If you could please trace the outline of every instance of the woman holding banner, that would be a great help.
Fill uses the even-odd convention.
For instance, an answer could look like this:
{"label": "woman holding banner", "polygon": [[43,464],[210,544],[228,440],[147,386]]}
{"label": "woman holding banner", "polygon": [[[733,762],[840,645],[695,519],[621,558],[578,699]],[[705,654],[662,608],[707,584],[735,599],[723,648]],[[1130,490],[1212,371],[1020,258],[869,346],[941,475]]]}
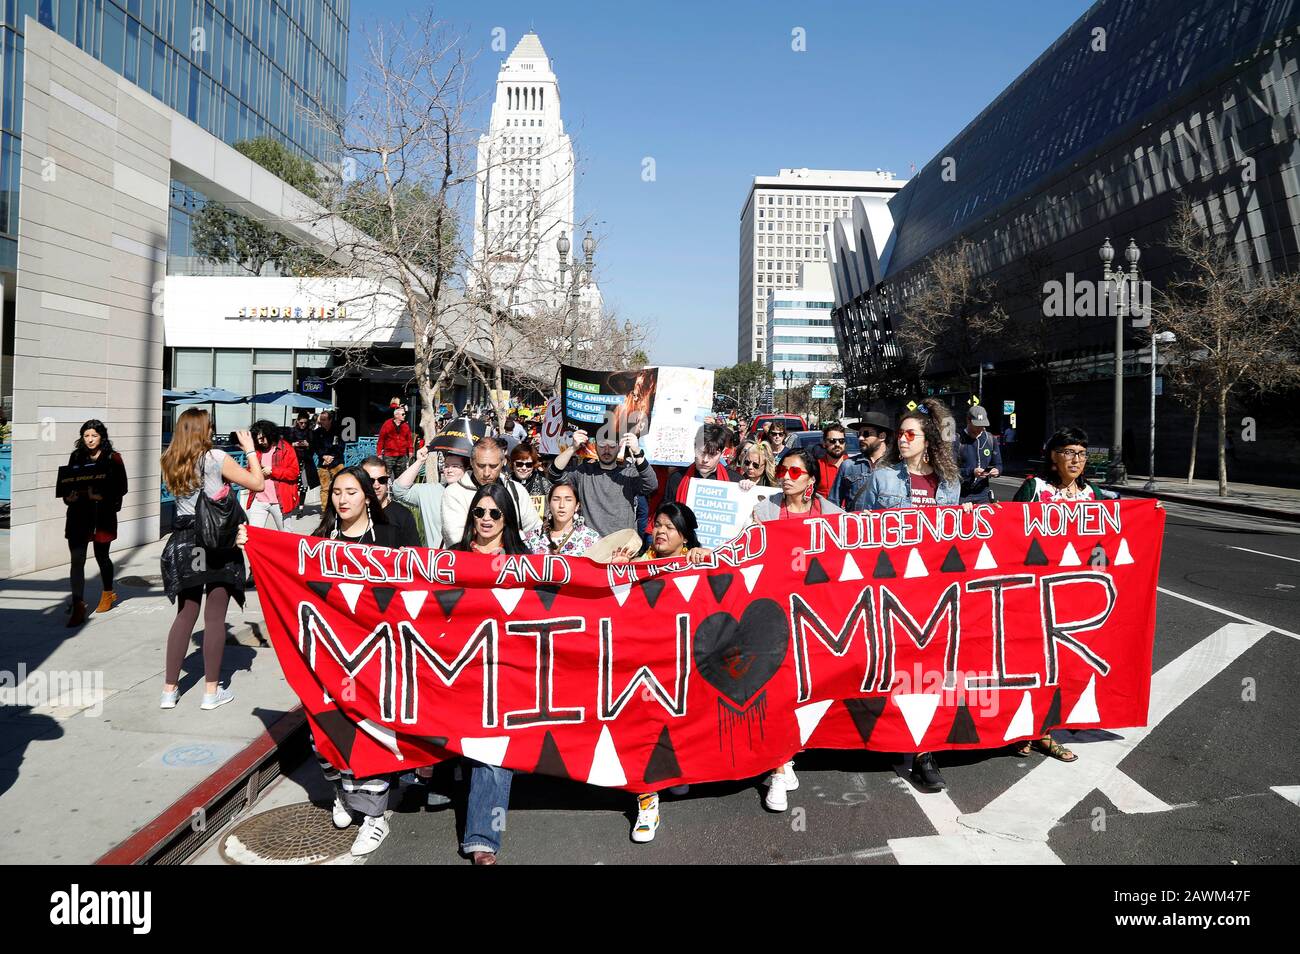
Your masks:
{"label": "woman holding banner", "polygon": [[[808,517],[842,513],[842,509],[819,494],[819,465],[809,450],[800,449],[789,452],[775,469],[774,475],[780,482],[782,493],[762,499],[754,509],[753,522],[758,523],[785,520],[800,520]],[[775,812],[782,812],[788,809],[787,792],[798,789],[798,781],[791,761],[775,768],[767,780],[767,792],[764,799],[765,808]]]}
{"label": "woman holding banner", "polygon": [[[955,433],[955,422],[947,407],[936,398],[926,398],[918,404],[912,403],[899,422],[896,444],[874,469],[865,494],[865,509],[876,510],[953,505],[960,504],[960,472],[953,453],[953,443],[944,436]],[[947,786],[930,752],[914,754],[911,777],[919,787],[932,791],[941,791]],[[971,510],[972,504],[966,503],[963,508]]]}
{"label": "woman holding banner", "polygon": [[[685,556],[690,563],[698,563],[708,559],[713,551],[700,545],[696,532],[698,524],[694,513],[688,505],[666,500],[656,511],[651,546],[637,561],[646,561]],[[652,792],[637,795],[638,814],[631,831],[632,842],[647,843],[653,840],[660,823],[659,794]],[[632,561],[635,552],[628,548],[614,550],[609,563],[624,563]],[[669,790],[674,795],[685,794],[689,786],[672,786]]]}

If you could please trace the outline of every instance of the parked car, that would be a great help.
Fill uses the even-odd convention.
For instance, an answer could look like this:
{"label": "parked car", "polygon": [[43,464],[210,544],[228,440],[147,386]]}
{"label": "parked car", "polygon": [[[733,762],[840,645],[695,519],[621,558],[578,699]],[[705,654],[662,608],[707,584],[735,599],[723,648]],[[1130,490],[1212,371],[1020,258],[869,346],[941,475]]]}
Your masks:
{"label": "parked car", "polygon": [[[824,433],[819,430],[802,430],[788,433],[785,446],[782,453],[782,457],[791,451],[811,447],[820,447]],[[861,452],[859,433],[855,430],[850,430],[846,432],[848,456],[853,456]]]}
{"label": "parked car", "polygon": [[809,426],[807,422],[802,416],[782,413],[757,414],[749,431],[751,435],[756,433],[772,422],[779,421],[784,424],[788,434],[806,430]]}

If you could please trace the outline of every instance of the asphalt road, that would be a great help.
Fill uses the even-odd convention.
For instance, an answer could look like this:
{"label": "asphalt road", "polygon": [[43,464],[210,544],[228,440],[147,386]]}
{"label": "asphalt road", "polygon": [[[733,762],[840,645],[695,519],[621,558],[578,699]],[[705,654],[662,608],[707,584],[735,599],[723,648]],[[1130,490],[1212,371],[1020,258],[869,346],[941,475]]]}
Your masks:
{"label": "asphalt road", "polygon": [[[696,786],[685,797],[662,796],[660,833],[649,846],[629,842],[632,796],[538,776],[517,776],[500,863],[947,863],[1028,862],[1078,864],[1294,864],[1300,862],[1300,768],[1296,756],[1300,701],[1300,525],[1170,504],[1160,573],[1151,720],[1147,730],[1058,734],[1081,758],[1070,766],[1033,755],[1023,760],[1002,752],[941,754],[938,759],[950,787],[942,794],[917,792],[887,755],[846,752],[807,752],[795,760],[801,787],[790,795],[791,813],[765,813],[757,781]],[[391,835],[368,864],[465,864],[456,852],[464,789],[447,779],[447,790],[459,793],[453,808],[429,811],[406,799],[390,817]]]}

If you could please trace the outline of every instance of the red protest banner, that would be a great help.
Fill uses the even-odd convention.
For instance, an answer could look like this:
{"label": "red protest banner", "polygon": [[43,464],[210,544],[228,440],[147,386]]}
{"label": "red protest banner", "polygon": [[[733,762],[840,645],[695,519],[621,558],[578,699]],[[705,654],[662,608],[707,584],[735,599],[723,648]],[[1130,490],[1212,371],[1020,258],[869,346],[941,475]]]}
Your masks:
{"label": "red protest banner", "polygon": [[1147,716],[1157,580],[1164,515],[1151,501],[1079,502],[870,512],[752,526],[701,567],[674,560],[607,565],[561,556],[512,557],[414,549],[393,550],[250,528],[249,552],[273,644],[290,683],[302,699],[323,754],[361,776],[402,770],[458,754],[495,764],[637,791],[760,775],[805,748],[864,748],[895,752],[998,747],[1054,727],[1115,729],[1143,725]]}

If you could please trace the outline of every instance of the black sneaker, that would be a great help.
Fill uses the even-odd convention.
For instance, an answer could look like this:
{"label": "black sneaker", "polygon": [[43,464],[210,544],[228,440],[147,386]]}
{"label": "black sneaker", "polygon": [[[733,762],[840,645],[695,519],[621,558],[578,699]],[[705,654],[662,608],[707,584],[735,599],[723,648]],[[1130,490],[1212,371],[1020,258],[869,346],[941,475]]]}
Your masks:
{"label": "black sneaker", "polygon": [[932,791],[943,791],[946,787],[946,783],[935,762],[931,753],[918,753],[914,758],[911,773],[912,780],[920,787]]}

